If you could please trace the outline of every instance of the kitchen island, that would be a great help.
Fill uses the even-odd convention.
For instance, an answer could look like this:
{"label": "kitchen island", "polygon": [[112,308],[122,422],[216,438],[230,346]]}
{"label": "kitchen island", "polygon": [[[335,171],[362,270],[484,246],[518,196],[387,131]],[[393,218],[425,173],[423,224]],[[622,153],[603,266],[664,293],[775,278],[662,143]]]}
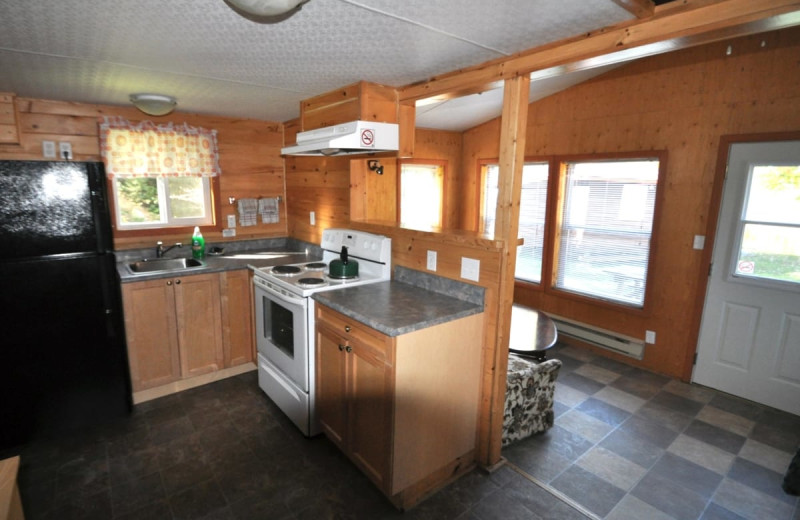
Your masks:
{"label": "kitchen island", "polygon": [[316,374],[317,412],[322,430],[376,485],[399,509],[407,509],[474,467],[479,402],[483,316],[483,303],[461,299],[407,283],[390,281],[332,291],[316,293]]}

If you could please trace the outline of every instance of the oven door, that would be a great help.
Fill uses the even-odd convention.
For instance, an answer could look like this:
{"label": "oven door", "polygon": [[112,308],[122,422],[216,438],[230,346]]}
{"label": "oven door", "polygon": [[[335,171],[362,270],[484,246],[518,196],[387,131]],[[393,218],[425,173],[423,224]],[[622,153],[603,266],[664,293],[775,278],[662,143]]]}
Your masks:
{"label": "oven door", "polygon": [[256,320],[256,340],[258,352],[305,392],[309,392],[308,341],[308,321],[307,317],[308,299],[300,296],[283,294],[270,286],[269,282],[254,276],[254,285]]}

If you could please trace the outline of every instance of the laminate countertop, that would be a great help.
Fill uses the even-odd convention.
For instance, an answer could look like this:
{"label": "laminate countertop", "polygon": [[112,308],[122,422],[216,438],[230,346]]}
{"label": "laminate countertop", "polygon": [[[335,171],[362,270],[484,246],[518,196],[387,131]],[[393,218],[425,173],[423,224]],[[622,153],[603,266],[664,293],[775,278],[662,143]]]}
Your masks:
{"label": "laminate countertop", "polygon": [[311,295],[314,300],[335,310],[388,336],[394,337],[432,326],[483,312],[483,306],[413,285],[394,281],[387,281],[331,291],[323,291]]}

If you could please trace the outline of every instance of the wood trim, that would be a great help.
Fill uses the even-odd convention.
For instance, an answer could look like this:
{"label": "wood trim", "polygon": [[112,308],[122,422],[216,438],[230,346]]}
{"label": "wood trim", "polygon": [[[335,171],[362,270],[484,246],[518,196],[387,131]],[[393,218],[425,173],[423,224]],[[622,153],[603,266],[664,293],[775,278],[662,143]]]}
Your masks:
{"label": "wood trim", "polygon": [[426,82],[410,85],[399,89],[400,102],[414,101],[431,97],[485,89],[498,81],[551,68],[545,76],[557,76],[566,73],[561,66],[570,64],[569,71],[586,70],[613,63],[623,62],[705,44],[721,40],[800,25],[800,18],[796,14],[800,7],[800,0],[721,0],[714,2],[683,0],[689,8],[659,11],[655,16],[591,32],[583,36],[562,40],[532,49],[508,58],[504,58],[434,77]]}
{"label": "wood trim", "polygon": [[655,3],[651,0],[611,0],[611,1],[629,12],[640,19],[651,17],[655,12]]}
{"label": "wood trim", "polygon": [[[690,331],[695,355],[697,352],[700,330],[705,303],[709,274],[709,270],[712,260],[718,220],[722,199],[730,149],[731,145],[739,143],[800,140],[800,131],[792,132],[753,134],[727,135],[721,135],[718,150],[713,185],[709,207],[704,247],[697,279],[697,287],[694,310],[691,314]],[[691,381],[694,364],[694,357],[690,350],[684,361],[682,372],[682,380]]]}

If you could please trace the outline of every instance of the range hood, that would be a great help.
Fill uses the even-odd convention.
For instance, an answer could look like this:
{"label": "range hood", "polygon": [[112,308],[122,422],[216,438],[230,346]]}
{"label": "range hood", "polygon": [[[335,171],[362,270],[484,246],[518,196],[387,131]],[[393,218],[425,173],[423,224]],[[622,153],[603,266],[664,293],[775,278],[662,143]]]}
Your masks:
{"label": "range hood", "polygon": [[397,151],[399,147],[399,136],[398,125],[393,123],[383,123],[357,120],[349,122],[298,133],[296,144],[281,149],[281,155],[300,156],[323,156],[365,154],[383,152]]}

